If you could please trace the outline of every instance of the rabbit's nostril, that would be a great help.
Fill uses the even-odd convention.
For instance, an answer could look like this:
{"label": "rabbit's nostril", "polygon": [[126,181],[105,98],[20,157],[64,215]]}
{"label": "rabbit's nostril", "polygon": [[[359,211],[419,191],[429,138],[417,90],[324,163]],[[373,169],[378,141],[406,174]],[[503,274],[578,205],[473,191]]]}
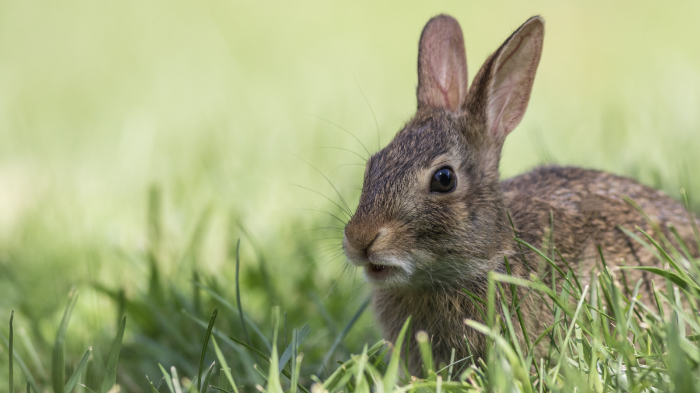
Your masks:
{"label": "rabbit's nostril", "polygon": [[369,259],[370,249],[375,242],[378,237],[379,237],[379,231],[377,231],[373,238],[369,241],[369,242],[361,251],[362,254],[364,258]]}

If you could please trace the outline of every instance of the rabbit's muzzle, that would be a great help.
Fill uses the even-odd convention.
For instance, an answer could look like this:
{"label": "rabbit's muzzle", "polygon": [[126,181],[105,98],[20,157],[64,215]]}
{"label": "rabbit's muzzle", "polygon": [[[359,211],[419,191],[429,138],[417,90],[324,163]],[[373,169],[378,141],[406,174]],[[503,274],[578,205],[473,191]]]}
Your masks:
{"label": "rabbit's muzzle", "polygon": [[395,256],[390,246],[391,242],[391,231],[386,228],[379,228],[375,233],[368,236],[366,232],[362,233],[363,236],[352,236],[352,230],[347,230],[343,239],[343,247],[349,262],[355,266],[360,267],[364,269],[365,276],[369,282],[383,286],[387,285],[394,286],[403,282],[407,282],[413,270],[411,262],[407,258]]}

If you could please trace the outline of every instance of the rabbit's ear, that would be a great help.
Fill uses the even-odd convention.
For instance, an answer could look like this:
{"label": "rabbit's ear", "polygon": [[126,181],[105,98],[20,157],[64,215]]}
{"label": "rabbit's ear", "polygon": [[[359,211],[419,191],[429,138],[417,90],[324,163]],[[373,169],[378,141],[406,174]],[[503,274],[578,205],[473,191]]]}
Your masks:
{"label": "rabbit's ear", "polygon": [[459,23],[453,18],[447,15],[440,15],[431,19],[423,29],[420,40],[418,62],[418,77],[417,100],[419,109],[435,108],[456,111],[462,107],[466,99],[468,83],[466,58],[462,33]]}
{"label": "rabbit's ear", "polygon": [[469,92],[466,104],[469,113],[478,117],[485,117],[488,132],[490,136],[502,142],[507,135],[520,123],[526,110],[532,89],[537,67],[541,56],[544,34],[544,22],[541,17],[536,16],[529,19],[508,38],[495,53],[490,56],[477,74]]}

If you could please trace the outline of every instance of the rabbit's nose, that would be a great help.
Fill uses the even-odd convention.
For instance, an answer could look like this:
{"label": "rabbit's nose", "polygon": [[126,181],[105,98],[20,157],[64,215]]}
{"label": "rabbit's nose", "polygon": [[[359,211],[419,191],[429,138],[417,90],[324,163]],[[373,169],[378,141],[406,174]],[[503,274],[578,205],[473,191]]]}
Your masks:
{"label": "rabbit's nose", "polygon": [[358,266],[362,266],[368,263],[371,252],[370,248],[379,235],[379,231],[373,231],[373,233],[368,233],[363,231],[358,233],[355,235],[354,231],[346,229],[344,239],[343,241],[346,254],[353,263]]}

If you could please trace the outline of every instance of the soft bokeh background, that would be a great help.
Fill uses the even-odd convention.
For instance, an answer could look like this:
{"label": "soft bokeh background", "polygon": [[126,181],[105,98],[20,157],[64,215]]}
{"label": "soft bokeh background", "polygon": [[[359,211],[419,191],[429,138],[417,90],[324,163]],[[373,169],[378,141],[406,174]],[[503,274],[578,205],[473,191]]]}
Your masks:
{"label": "soft bokeh background", "polygon": [[[85,347],[112,337],[118,305],[94,286],[123,291],[129,300],[146,296],[149,281],[147,207],[150,188],[162,195],[163,255],[159,266],[164,280],[190,294],[193,270],[206,277],[233,301],[234,266],[229,248],[241,236],[242,302],[253,318],[264,324],[273,303],[281,306],[296,327],[307,321],[315,333],[307,346],[322,351],[335,337],[328,323],[343,327],[367,295],[359,273],[344,269],[338,230],[343,225],[318,209],[340,216],[338,208],[307,188],[337,200],[321,173],[328,177],[353,208],[358,199],[363,170],[361,157],[387,143],[415,109],[417,40],[428,18],[444,11],[458,18],[463,28],[471,77],[490,53],[529,16],[540,13],[546,20],[545,48],[526,118],[506,142],[502,164],[503,177],[518,175],[541,163],[586,166],[632,176],[678,197],[681,186],[688,190],[694,210],[700,210],[700,91],[700,2],[589,1],[585,2],[400,2],[396,1],[310,2],[182,1],[54,2],[0,0],[0,316],[16,309],[15,323],[46,359],[70,288],[75,284],[81,293],[66,343],[77,358]],[[345,350],[359,351],[363,342],[379,337],[367,312],[345,341]],[[152,374],[157,360],[165,364],[177,362],[154,350],[142,364]],[[140,370],[131,389],[143,384],[144,370],[124,365],[124,375]],[[205,222],[201,244],[189,247],[199,221]],[[129,329],[126,342],[135,342],[138,332]],[[189,333],[199,341],[201,329]],[[270,277],[267,285],[261,259]]]}

